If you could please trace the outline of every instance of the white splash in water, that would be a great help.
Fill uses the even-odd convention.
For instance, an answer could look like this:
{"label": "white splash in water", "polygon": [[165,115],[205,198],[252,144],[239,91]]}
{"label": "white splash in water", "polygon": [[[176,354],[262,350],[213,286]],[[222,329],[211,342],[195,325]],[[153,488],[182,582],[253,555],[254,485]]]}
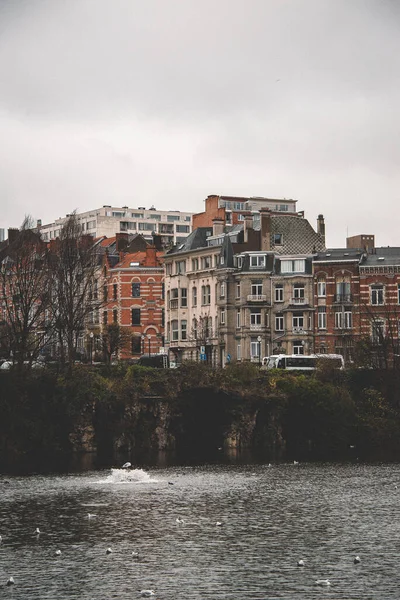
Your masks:
{"label": "white splash in water", "polygon": [[152,479],[148,473],[142,469],[111,469],[111,473],[106,479],[98,483],[116,483],[120,484],[133,483],[153,483],[157,480]]}

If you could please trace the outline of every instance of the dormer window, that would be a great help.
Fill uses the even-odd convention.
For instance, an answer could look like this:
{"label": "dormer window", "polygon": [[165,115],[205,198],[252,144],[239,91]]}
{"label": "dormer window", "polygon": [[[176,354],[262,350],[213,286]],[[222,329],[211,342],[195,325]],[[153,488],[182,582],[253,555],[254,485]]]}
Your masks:
{"label": "dormer window", "polygon": [[250,255],[250,267],[253,268],[258,268],[265,267],[265,255]]}
{"label": "dormer window", "polygon": [[273,235],[273,239],[274,245],[282,245],[283,243],[283,237],[281,233],[276,233]]}

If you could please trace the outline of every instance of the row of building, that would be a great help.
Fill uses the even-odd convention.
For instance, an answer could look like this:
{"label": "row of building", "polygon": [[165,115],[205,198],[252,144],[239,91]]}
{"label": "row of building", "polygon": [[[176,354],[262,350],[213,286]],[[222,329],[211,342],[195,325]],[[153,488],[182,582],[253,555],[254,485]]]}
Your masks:
{"label": "row of building", "polygon": [[[301,212],[296,211],[296,200],[274,200],[263,198],[236,198],[212,195],[207,198],[204,212],[196,214],[186,213],[179,218],[190,227],[181,237],[174,228],[173,238],[168,238],[155,226],[147,236],[142,231],[125,225],[139,209],[104,210],[115,214],[109,218],[118,220],[119,230],[113,235],[103,234],[99,224],[107,217],[99,210],[82,216],[82,226],[89,215],[98,212],[95,230],[83,226],[85,233],[92,231],[101,258],[95,286],[96,303],[80,339],[81,352],[96,352],[98,338],[107,324],[115,323],[129,333],[130,343],[119,352],[120,358],[138,357],[145,353],[167,352],[176,363],[186,360],[204,360],[216,366],[242,361],[260,362],[262,357],[277,354],[341,353],[347,362],[352,360],[358,343],[367,340],[372,349],[388,346],[391,359],[398,353],[400,322],[400,248],[376,248],[373,234],[347,238],[347,248],[327,249],[325,245],[325,225],[323,216],[319,214],[315,230]],[[57,235],[39,224],[38,230],[45,241]],[[167,212],[157,223],[168,222]]]}

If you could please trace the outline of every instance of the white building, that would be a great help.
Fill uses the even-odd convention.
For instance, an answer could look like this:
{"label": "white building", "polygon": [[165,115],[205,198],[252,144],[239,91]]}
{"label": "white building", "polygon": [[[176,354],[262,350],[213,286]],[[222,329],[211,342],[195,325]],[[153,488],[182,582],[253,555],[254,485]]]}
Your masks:
{"label": "white building", "polygon": [[[188,212],[158,210],[153,206],[148,209],[144,207],[130,208],[128,206],[116,207],[109,205],[86,212],[77,213],[77,217],[82,227],[82,231],[96,238],[103,236],[112,237],[121,232],[132,233],[138,233],[149,240],[153,239],[151,234],[155,233],[161,236],[163,245],[176,244],[184,241],[192,230],[192,213]],[[69,215],[59,218],[52,223],[41,225],[40,220],[38,224],[42,237],[46,241],[57,238],[62,227]]]}

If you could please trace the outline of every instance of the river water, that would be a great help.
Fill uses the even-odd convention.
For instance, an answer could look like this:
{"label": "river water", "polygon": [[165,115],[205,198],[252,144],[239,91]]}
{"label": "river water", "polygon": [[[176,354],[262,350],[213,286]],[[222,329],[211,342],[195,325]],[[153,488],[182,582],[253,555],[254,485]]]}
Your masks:
{"label": "river water", "polygon": [[[29,600],[89,599],[95,600],[139,598],[141,589],[153,589],[158,600],[193,599],[311,599],[315,598],[358,599],[400,599],[400,526],[398,516],[400,493],[400,465],[328,464],[274,464],[269,465],[211,465],[124,470],[110,469],[63,475],[10,476],[0,481],[0,599]],[[330,580],[330,586],[317,585],[316,580]],[[15,585],[5,586],[10,575],[14,577]],[[360,555],[361,564],[354,564],[354,555]],[[305,567],[296,566],[299,559],[304,560]],[[40,528],[41,534],[33,534],[36,527]]]}

